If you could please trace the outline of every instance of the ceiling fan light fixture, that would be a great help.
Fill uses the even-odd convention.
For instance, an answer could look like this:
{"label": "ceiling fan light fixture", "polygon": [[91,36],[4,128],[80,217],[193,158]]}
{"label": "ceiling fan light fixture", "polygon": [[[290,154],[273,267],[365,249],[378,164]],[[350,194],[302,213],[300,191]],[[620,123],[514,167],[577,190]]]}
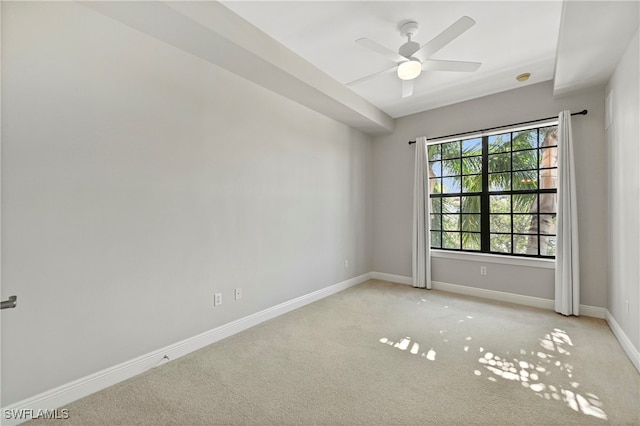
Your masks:
{"label": "ceiling fan light fixture", "polygon": [[419,60],[412,59],[408,61],[403,62],[398,65],[397,72],[398,77],[402,80],[410,80],[414,79],[419,76],[422,70],[422,65]]}

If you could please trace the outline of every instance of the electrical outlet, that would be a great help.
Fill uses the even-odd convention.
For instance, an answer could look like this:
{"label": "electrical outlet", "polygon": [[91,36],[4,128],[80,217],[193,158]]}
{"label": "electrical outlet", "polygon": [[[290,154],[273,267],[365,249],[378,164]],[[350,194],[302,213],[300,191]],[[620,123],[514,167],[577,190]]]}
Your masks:
{"label": "electrical outlet", "polygon": [[480,274],[483,275],[487,275],[487,267],[485,266],[481,266],[480,269]]}
{"label": "electrical outlet", "polygon": [[349,261],[347,260],[344,261],[345,268],[349,268]]}
{"label": "electrical outlet", "polygon": [[215,293],[214,298],[214,306],[218,306],[222,304],[222,293]]}
{"label": "electrical outlet", "polygon": [[235,300],[240,300],[242,297],[242,289],[240,288],[235,288]]}

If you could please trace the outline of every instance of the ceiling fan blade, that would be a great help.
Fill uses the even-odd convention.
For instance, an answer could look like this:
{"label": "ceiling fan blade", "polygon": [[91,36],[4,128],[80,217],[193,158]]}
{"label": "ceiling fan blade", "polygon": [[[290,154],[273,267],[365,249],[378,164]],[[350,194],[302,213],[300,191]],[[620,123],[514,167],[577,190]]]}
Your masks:
{"label": "ceiling fan blade", "polygon": [[418,50],[412,56],[421,61],[423,61],[427,59],[456,38],[475,25],[475,21],[471,18],[467,16],[463,16],[433,39],[425,44]]}
{"label": "ceiling fan blade", "polygon": [[413,89],[414,85],[413,80],[402,80],[402,98],[405,98],[413,95]]}
{"label": "ceiling fan blade", "polygon": [[367,76],[366,76],[350,82],[346,83],[346,86],[350,86],[358,84],[369,80],[379,76],[396,70],[397,66],[394,66],[390,68]]}
{"label": "ceiling fan blade", "polygon": [[390,60],[397,63],[406,61],[409,59],[367,38],[361,38],[355,41],[362,46],[370,49],[384,56]]}
{"label": "ceiling fan blade", "polygon": [[428,59],[422,62],[422,71],[445,71],[468,72],[472,72],[477,71],[482,64],[478,62],[453,61],[445,60],[436,60]]}

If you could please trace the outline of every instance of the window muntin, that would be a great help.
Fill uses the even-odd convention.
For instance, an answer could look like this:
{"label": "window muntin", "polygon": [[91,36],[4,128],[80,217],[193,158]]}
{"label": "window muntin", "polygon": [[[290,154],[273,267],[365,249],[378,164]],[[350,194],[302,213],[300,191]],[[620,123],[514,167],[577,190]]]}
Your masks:
{"label": "window muntin", "polygon": [[480,252],[499,254],[553,258],[555,254],[556,234],[557,150],[557,126],[534,128],[429,145],[427,151],[430,177],[431,203],[431,247],[435,249]]}

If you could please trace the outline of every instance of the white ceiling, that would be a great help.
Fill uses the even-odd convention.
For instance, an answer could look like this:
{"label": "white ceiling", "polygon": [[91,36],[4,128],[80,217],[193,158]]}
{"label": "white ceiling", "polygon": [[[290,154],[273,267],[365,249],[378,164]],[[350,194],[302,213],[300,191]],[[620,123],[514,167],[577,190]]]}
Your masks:
{"label": "white ceiling", "polygon": [[640,23],[640,2],[636,0],[628,1],[566,1],[563,5],[563,21],[556,54],[557,59],[554,81],[554,95],[562,95],[577,90],[604,84],[608,81]]}
{"label": "white ceiling", "polygon": [[[421,29],[414,39],[422,46],[465,14],[474,19],[477,24],[434,55],[432,59],[441,59],[482,62],[480,69],[472,73],[446,72],[425,72],[415,80],[414,96],[401,99],[401,84],[395,73],[389,73],[350,87],[355,92],[394,118],[555,78],[561,82],[557,93],[567,93],[573,88],[604,83],[617,63],[630,37],[638,26],[638,2],[586,1],[567,1],[565,5],[561,0],[533,1],[232,1],[222,1],[225,6],[340,82],[346,83],[393,66],[393,62],[355,43],[356,39],[366,37],[395,51],[407,40],[400,36],[398,26],[409,19],[419,23]],[[531,78],[524,83],[517,82],[515,76],[524,72],[531,72]]]}
{"label": "white ceiling", "polygon": [[[434,71],[424,73],[415,80],[414,96],[401,99],[401,84],[395,73],[388,73],[350,88],[394,118],[444,105],[551,79],[553,75],[562,3],[557,1],[415,1],[411,2],[387,1],[222,1],[224,5],[340,82],[346,83],[393,66],[393,62],[355,43],[356,39],[366,37],[395,51],[407,40],[401,37],[398,27],[401,22],[411,19],[419,23],[420,29],[414,40],[422,46],[465,14],[476,21],[476,25],[435,54],[433,59],[441,59],[482,62],[480,69],[472,73]],[[529,71],[532,77],[525,83],[518,83],[514,76]]]}
{"label": "white ceiling", "polygon": [[[267,1],[81,2],[85,6],[233,73],[252,82],[339,121],[373,135],[393,131],[395,118],[543,81],[554,80],[554,97],[589,87],[606,84],[640,22],[640,0],[616,1],[481,1],[287,1]],[[393,62],[355,43],[356,39],[366,37],[395,51],[404,41],[398,30],[398,23],[413,19],[421,25],[415,40],[421,45],[429,41],[465,14],[478,23],[431,57],[437,59],[483,62],[475,73],[425,72],[417,78],[413,97],[401,99],[401,85],[394,72],[348,88],[345,83],[394,66]],[[525,83],[516,82],[515,76],[524,72],[531,72],[531,78]]]}

